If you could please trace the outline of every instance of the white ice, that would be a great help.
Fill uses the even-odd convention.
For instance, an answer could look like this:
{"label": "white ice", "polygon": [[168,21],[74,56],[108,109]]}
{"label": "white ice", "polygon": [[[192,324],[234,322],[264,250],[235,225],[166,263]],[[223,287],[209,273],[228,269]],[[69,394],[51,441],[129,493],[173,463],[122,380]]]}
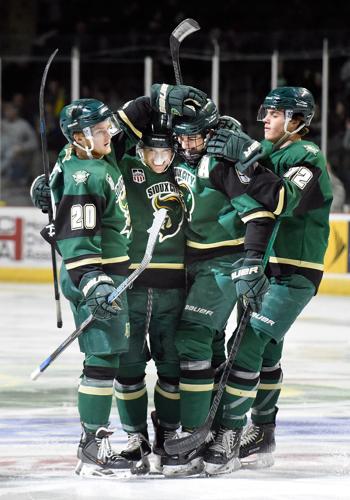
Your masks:
{"label": "white ice", "polygon": [[[80,434],[79,417],[75,406],[76,392],[83,357],[76,344],[71,346],[35,381],[30,381],[30,373],[75,329],[69,308],[63,298],[64,326],[62,330],[56,329],[53,289],[46,285],[0,284],[1,331],[0,370],[0,498],[8,500],[81,500],[86,499],[175,500],[239,500],[350,499],[350,299],[346,297],[316,296],[287,335],[284,354],[284,386],[279,403],[275,465],[269,469],[254,471],[241,469],[229,477],[213,478],[91,480],[78,478],[73,472],[76,462],[76,449]],[[116,449],[121,449],[125,440],[114,406],[111,421],[116,430],[112,443]],[[151,398],[155,374],[151,365],[148,375],[149,394]]]}

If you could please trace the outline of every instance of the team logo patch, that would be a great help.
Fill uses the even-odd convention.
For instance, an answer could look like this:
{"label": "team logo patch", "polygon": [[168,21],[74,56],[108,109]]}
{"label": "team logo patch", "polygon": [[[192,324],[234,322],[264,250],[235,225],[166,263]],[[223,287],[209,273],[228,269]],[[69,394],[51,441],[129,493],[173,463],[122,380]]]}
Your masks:
{"label": "team logo patch", "polygon": [[86,171],[80,170],[82,171],[78,171],[74,174],[72,174],[73,178],[77,185],[81,183],[86,183],[87,180],[90,174]]}
{"label": "team logo patch", "polygon": [[146,179],[143,169],[132,169],[132,173],[133,181],[137,183],[143,183],[147,180]]}
{"label": "team logo patch", "polygon": [[307,144],[308,145],[304,145],[305,150],[315,155],[316,157],[317,153],[318,155],[319,149],[318,147],[313,145]]}

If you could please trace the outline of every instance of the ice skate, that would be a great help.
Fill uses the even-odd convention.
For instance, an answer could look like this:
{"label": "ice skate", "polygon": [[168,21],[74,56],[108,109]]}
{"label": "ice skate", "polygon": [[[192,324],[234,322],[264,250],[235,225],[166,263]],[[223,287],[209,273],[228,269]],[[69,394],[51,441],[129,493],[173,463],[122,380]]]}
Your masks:
{"label": "ice skate", "polygon": [[264,468],[271,467],[274,463],[273,453],[276,447],[274,434],[275,428],[275,423],[262,424],[258,425],[252,423],[244,430],[241,441],[239,456],[242,466],[253,468]]}
{"label": "ice skate", "polygon": [[156,411],[152,411],[151,416],[154,428],[154,440],[153,444],[152,449],[154,456],[154,466],[157,471],[162,472],[163,468],[163,459],[166,454],[164,447],[164,441],[168,439],[174,439],[177,434],[175,429],[170,429],[165,427],[161,425],[157,417]]}
{"label": "ice skate", "polygon": [[150,464],[148,456],[151,452],[151,446],[148,439],[148,435],[146,436],[140,432],[134,433],[128,433],[128,442],[126,448],[120,453],[121,457],[122,457],[131,463],[131,472],[134,474],[147,474],[150,470]]}
{"label": "ice skate", "polygon": [[112,450],[109,439],[113,432],[105,427],[101,427],[94,433],[86,432],[84,428],[78,450],[78,455],[79,461],[74,472],[78,475],[88,477],[105,477],[119,475],[124,471],[127,476],[130,472],[130,462]]}
{"label": "ice skate", "polygon": [[223,426],[221,426],[216,435],[213,443],[206,450],[203,457],[205,474],[210,475],[218,475],[232,472],[240,468],[240,462],[238,458],[239,452],[240,441],[242,433],[242,429],[229,429]]}
{"label": "ice skate", "polygon": [[[206,445],[205,443],[198,448],[184,454],[172,455],[172,456],[165,454],[162,458],[162,462],[163,466],[162,471],[164,475],[168,477],[185,476],[189,476],[199,474],[203,471],[203,455]],[[183,438],[191,434],[188,432],[175,433],[177,434],[173,437]]]}

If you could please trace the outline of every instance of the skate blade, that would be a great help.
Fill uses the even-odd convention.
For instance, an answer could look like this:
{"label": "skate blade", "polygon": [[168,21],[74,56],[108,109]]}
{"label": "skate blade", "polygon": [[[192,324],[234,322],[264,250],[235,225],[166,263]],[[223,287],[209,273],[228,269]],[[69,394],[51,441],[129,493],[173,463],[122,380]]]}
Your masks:
{"label": "skate blade", "polygon": [[162,459],[161,455],[153,454],[154,458],[153,463],[155,471],[162,473],[163,471]]}
{"label": "skate blade", "polygon": [[191,476],[199,474],[203,471],[203,461],[201,457],[193,459],[191,462],[183,465],[163,465],[162,471],[165,477],[170,477]]}
{"label": "skate blade", "polygon": [[130,470],[132,475],[145,475],[149,473],[151,468],[150,466],[150,462],[147,456],[144,456],[143,458],[138,461],[133,461]]}
{"label": "skate blade", "polygon": [[237,457],[230,460],[230,461],[225,464],[217,464],[208,462],[204,462],[204,470],[206,475],[209,476],[213,476],[225,474],[229,474],[241,468],[241,464],[239,459]]}
{"label": "skate blade", "polygon": [[272,453],[258,453],[240,459],[241,464],[242,468],[257,469],[261,469],[268,468],[274,465],[274,458]]}
{"label": "skate blade", "polygon": [[75,470],[75,474],[79,475],[79,477],[86,478],[110,478],[114,479],[119,478],[127,478],[131,477],[131,473],[130,469],[113,469],[103,468],[90,464],[78,463],[78,464]]}

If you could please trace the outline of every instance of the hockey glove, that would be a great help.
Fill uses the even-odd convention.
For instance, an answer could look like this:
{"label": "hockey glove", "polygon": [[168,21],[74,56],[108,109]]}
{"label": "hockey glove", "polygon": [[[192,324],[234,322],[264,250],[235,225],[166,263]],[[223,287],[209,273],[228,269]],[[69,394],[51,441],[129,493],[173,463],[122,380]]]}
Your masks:
{"label": "hockey glove", "polygon": [[92,315],[98,319],[110,319],[113,315],[117,315],[121,308],[121,302],[119,298],[117,298],[111,303],[108,302],[109,295],[115,291],[114,283],[112,278],[104,274],[97,271],[93,271],[85,274],[80,281],[79,288],[84,296],[86,304],[89,308]]}
{"label": "hockey glove", "polygon": [[269,281],[265,274],[261,259],[257,258],[242,258],[235,263],[234,270],[231,275],[232,280],[236,282],[236,288],[237,296],[242,300],[245,305],[249,304],[250,307],[253,312],[258,312],[261,310],[263,297],[269,288]]}
{"label": "hockey glove", "polygon": [[151,104],[153,109],[158,112],[169,114],[176,116],[187,116],[192,117],[196,115],[196,111],[205,105],[207,97],[205,93],[193,87],[184,85],[153,84],[151,88]]}
{"label": "hockey glove", "polygon": [[225,129],[239,131],[242,129],[242,125],[239,121],[232,117],[227,115],[219,116],[219,120],[216,128],[219,129]]}
{"label": "hockey glove", "polygon": [[223,158],[234,163],[238,170],[243,173],[266,155],[261,145],[258,141],[252,139],[246,134],[240,130],[217,129],[209,141],[207,148],[207,153],[214,156]]}
{"label": "hockey glove", "polygon": [[43,213],[48,213],[49,209],[51,205],[51,194],[49,186],[46,184],[45,175],[43,174],[34,179],[30,189],[30,195],[34,206],[42,210]]}

